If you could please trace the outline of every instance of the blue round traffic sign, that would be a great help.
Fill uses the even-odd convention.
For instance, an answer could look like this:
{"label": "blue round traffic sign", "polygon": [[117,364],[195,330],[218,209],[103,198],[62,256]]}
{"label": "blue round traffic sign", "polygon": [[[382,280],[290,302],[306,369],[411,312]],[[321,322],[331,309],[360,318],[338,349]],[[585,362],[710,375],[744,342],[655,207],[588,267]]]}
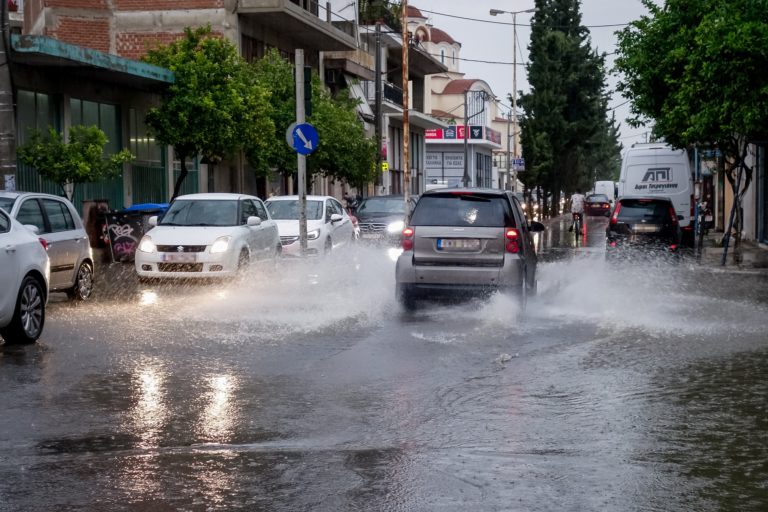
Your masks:
{"label": "blue round traffic sign", "polygon": [[307,155],[315,151],[317,148],[319,140],[317,131],[310,123],[302,123],[289,126],[290,136],[290,145],[296,152],[303,155]]}

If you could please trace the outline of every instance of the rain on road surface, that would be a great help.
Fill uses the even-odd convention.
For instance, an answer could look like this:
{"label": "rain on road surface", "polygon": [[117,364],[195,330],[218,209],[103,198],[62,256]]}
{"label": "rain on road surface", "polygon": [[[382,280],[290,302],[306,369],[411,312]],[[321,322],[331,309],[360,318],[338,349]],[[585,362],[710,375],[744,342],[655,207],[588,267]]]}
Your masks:
{"label": "rain on road surface", "polygon": [[0,511],[101,510],[425,511],[508,510],[765,510],[768,505],[768,340],[766,334],[768,283],[764,274],[706,269],[687,261],[677,266],[607,267],[601,259],[605,218],[588,218],[588,232],[579,242],[556,221],[540,238],[539,292],[522,316],[514,300],[499,295],[486,302],[424,307],[412,315],[401,312],[394,300],[394,262],[383,252],[363,248],[332,263],[283,265],[275,274],[211,286],[137,286],[132,278],[109,293],[104,282],[93,302],[73,305],[53,295],[42,341],[30,347],[0,346]]}

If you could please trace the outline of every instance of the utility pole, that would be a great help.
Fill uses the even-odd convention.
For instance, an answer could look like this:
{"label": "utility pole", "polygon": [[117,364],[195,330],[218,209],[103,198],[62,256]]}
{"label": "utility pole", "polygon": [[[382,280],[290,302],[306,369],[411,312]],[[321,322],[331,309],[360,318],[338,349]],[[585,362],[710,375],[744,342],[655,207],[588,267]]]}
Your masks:
{"label": "utility pole", "polygon": [[508,182],[511,178],[511,157],[510,136],[512,135],[511,126],[512,112],[510,111],[508,115],[507,130],[507,136],[506,145],[507,149],[506,154],[507,159],[506,164],[506,176],[507,182],[504,188],[509,189]]}
{"label": "utility pole", "polygon": [[469,119],[468,114],[468,95],[469,91],[468,89],[464,91],[464,136],[463,145],[464,159],[463,186],[468,189],[470,180],[468,164],[468,123]]}
{"label": "utility pole", "polygon": [[[299,207],[299,230],[300,252],[302,257],[306,254],[307,246],[307,227],[306,204],[306,156],[297,152],[298,185]],[[304,53],[303,49],[295,49],[295,56],[296,124],[303,124],[305,121],[304,72]]]}
{"label": "utility pole", "polygon": [[[513,157],[517,159],[517,135],[518,131],[517,108],[517,98],[516,75],[517,64],[516,41],[516,12],[512,12],[513,22],[513,80],[512,103],[512,110],[514,118],[514,129],[512,137],[513,149]],[[517,167],[513,165],[513,192],[517,193]]]}
{"label": "utility pole", "polygon": [[401,15],[402,33],[402,78],[403,100],[403,143],[404,195],[406,217],[410,215],[409,207],[410,197],[410,184],[411,180],[409,156],[410,129],[409,124],[409,96],[408,92],[409,84],[409,65],[408,61],[410,45],[408,35],[407,13],[408,7],[407,0],[402,0],[402,11]]}
{"label": "utility pole", "polygon": [[14,100],[13,82],[10,62],[11,58],[10,51],[9,18],[7,1],[3,0],[0,10],[0,29],[2,40],[2,49],[0,49],[0,181],[4,181],[6,176],[13,176],[13,181],[8,182],[16,186],[15,181],[17,168],[16,159],[16,134]]}
{"label": "utility pole", "polygon": [[382,83],[381,40],[381,23],[376,21],[375,30],[375,106],[374,114],[375,118],[376,157],[375,162],[377,175],[382,172],[382,87]]}

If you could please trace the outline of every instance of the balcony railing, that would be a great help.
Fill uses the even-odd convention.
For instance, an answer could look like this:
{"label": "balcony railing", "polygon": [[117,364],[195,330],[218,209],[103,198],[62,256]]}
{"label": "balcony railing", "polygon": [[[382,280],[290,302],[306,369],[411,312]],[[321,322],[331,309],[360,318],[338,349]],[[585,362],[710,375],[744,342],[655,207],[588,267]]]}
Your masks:
{"label": "balcony railing", "polygon": [[[401,107],[403,106],[403,90],[389,82],[382,82],[382,100],[387,101]],[[366,81],[361,82],[366,95],[366,99],[371,103],[375,102],[376,97],[375,94],[375,81]]]}

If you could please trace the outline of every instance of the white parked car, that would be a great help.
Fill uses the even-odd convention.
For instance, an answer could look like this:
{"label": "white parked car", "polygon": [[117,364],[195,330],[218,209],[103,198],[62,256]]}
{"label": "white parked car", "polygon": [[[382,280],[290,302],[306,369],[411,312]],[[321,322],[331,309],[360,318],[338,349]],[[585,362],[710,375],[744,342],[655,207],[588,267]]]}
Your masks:
{"label": "white parked car", "polygon": [[40,238],[29,228],[21,224],[4,211],[0,209],[0,296],[0,334],[7,343],[31,343],[36,341],[42,333],[45,319],[45,307],[48,295],[50,272],[49,257]]}
{"label": "white parked car", "polygon": [[38,236],[47,242],[50,265],[50,292],[66,292],[71,299],[86,300],[91,296],[94,284],[94,262],[88,237],[82,221],[72,203],[65,198],[49,194],[40,193],[0,191],[0,206],[23,225],[35,226]]}
{"label": "white parked car", "polygon": [[[307,255],[327,255],[334,249],[346,246],[352,243],[355,238],[355,228],[349,215],[338,200],[330,196],[322,196],[308,195],[306,208],[307,222]],[[277,222],[284,255],[300,256],[299,227],[299,196],[273,196],[266,201],[266,205],[272,218]]]}
{"label": "white parked car", "polygon": [[282,250],[276,223],[271,219],[263,202],[257,197],[242,194],[222,193],[200,193],[180,196],[173,202],[161,220],[151,216],[148,223],[155,226],[142,237],[135,255],[135,268],[140,278],[193,278],[230,277],[254,262],[262,260],[276,260]]}

